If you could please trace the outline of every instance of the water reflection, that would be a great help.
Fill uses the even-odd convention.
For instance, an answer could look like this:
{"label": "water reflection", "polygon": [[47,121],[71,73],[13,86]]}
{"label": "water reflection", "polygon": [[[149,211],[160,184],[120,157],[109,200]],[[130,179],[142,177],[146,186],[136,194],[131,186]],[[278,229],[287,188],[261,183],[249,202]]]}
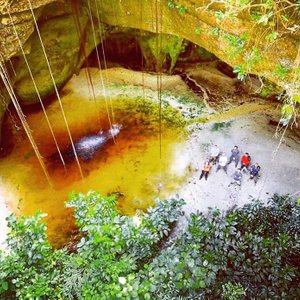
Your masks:
{"label": "water reflection", "polygon": [[186,174],[177,174],[171,171],[171,167],[174,162],[174,154],[178,144],[182,141],[181,130],[166,124],[162,125],[162,154],[160,158],[159,128],[156,115],[147,110],[141,111],[140,107],[135,106],[135,99],[114,99],[115,124],[123,124],[117,125],[112,128],[107,117],[104,102],[100,97],[96,107],[94,102],[81,99],[72,94],[63,98],[65,110],[84,176],[82,180],[76,163],[71,153],[70,144],[57,103],[53,103],[46,108],[60,148],[66,160],[66,169],[62,164],[58,156],[57,151],[49,130],[41,112],[33,111],[26,116],[34,137],[45,160],[52,182],[52,188],[47,184],[33,151],[23,131],[17,130],[11,119],[7,119],[5,126],[10,134],[3,145],[12,145],[12,152],[0,160],[0,173],[3,179],[1,189],[3,196],[11,209],[20,214],[25,215],[31,214],[39,209],[47,213],[48,231],[51,242],[58,246],[64,243],[65,239],[75,227],[73,221],[72,212],[64,207],[64,202],[71,191],[80,192],[86,192],[91,189],[96,190],[103,194],[119,193],[119,209],[126,214],[134,214],[137,209],[143,210],[152,205],[155,197],[165,198],[181,184]]}

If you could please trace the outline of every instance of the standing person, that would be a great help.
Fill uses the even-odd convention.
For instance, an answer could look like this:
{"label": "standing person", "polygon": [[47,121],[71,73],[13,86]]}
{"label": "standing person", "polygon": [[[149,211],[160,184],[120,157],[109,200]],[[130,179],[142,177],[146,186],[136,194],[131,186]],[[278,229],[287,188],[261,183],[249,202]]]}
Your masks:
{"label": "standing person", "polygon": [[218,164],[216,172],[218,172],[219,168],[220,170],[222,167],[227,175],[227,164],[228,160],[227,156],[225,152],[222,152],[221,156],[219,158]]}
{"label": "standing person", "polygon": [[199,180],[201,180],[204,175],[205,179],[206,180],[207,180],[209,172],[211,168],[211,164],[207,161],[206,161],[203,166],[202,169],[201,176],[200,174]]}
{"label": "standing person", "polygon": [[231,155],[229,160],[229,164],[228,162],[229,165],[233,160],[235,163],[235,167],[237,167],[239,160],[239,154],[240,152],[238,146],[234,146],[234,147],[231,151]]}
{"label": "standing person", "polygon": [[220,154],[220,150],[217,145],[215,145],[211,148],[210,153],[210,163],[215,164],[216,164],[216,163],[218,160]]}
{"label": "standing person", "polygon": [[228,187],[232,184],[236,184],[240,186],[241,186],[241,182],[243,174],[242,173],[241,169],[237,169],[234,174],[233,176],[233,180],[228,186]]}
{"label": "standing person", "polygon": [[260,178],[260,173],[259,173],[261,169],[260,165],[257,163],[254,164],[256,165],[252,165],[250,169],[250,178],[248,179],[254,179],[255,184],[257,183],[259,176]]}
{"label": "standing person", "polygon": [[245,169],[248,170],[251,162],[251,158],[249,154],[249,153],[246,152],[242,157],[241,160],[241,170],[244,171]]}

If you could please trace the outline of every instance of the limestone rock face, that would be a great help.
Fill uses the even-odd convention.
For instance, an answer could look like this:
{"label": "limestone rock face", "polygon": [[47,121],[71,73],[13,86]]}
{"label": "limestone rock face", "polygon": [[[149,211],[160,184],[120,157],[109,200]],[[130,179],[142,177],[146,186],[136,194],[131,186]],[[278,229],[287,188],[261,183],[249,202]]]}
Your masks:
{"label": "limestone rock face", "polygon": [[[26,44],[25,43],[34,31],[34,23],[28,0],[0,0],[0,63],[5,62],[20,51],[19,41],[16,37],[16,32],[22,44]],[[39,17],[44,6],[55,1],[56,0],[33,0],[31,3],[36,17]],[[6,108],[9,103],[9,98],[6,97],[5,104],[3,99],[3,102],[0,106],[0,128],[1,128],[2,120],[6,110]],[[1,130],[0,131],[0,141],[1,139]],[[12,21],[15,24],[12,27]]]}
{"label": "limestone rock face", "polygon": [[[223,12],[227,9],[224,5],[205,0],[156,1],[152,0],[143,1],[137,0],[98,0],[94,1],[77,1],[83,9],[82,14],[87,15],[91,12],[95,18],[104,23],[123,28],[133,28],[160,34],[174,35],[180,39],[186,39],[204,48],[232,66],[244,64],[246,59],[255,54],[253,48],[258,49],[260,58],[252,65],[246,63],[246,72],[263,76],[277,84],[282,85],[280,78],[274,72],[278,65],[288,68],[294,67],[300,42],[299,17],[289,23],[289,33],[286,31],[281,33],[279,28],[279,37],[271,43],[266,43],[266,36],[271,32],[263,23],[259,24],[248,14],[242,12],[234,17],[221,19],[217,17],[217,13]],[[0,30],[2,43],[0,45],[0,54],[5,60],[17,53],[19,49],[7,10],[11,15],[23,44],[27,40],[33,30],[32,16],[29,7],[28,0],[0,0],[1,23]],[[248,41],[243,46],[243,53],[233,53],[232,44],[229,37],[238,37],[246,33]],[[55,0],[31,0],[35,13],[39,16],[41,7],[53,2]],[[66,1],[64,6],[70,6],[72,2]],[[47,32],[53,29],[47,26]],[[74,34],[69,31],[63,34]],[[57,0],[56,4],[62,2]]]}
{"label": "limestone rock face", "polygon": [[[300,44],[300,30],[298,29],[300,21],[300,17],[290,26],[295,29],[294,34],[285,33],[272,43],[266,43],[265,37],[270,33],[263,24],[260,25],[252,19],[250,15],[242,14],[238,15],[233,19],[228,18],[220,21],[216,16],[216,12],[226,10],[222,6],[206,0],[156,1],[124,0],[120,1],[114,0],[97,0],[98,5],[93,8],[92,12],[96,12],[99,8],[101,21],[108,24],[126,27],[137,28],[148,31],[159,33],[171,34],[188,40],[206,49],[231,66],[245,64],[245,59],[252,54],[255,46],[259,52],[260,58],[252,65],[248,64],[247,72],[262,76],[280,85],[283,83],[275,72],[277,64],[291,69],[295,66],[295,62]],[[240,36],[247,32],[247,40],[242,53],[235,53],[228,37],[235,37]],[[172,8],[167,4],[170,2],[178,3],[178,7]]]}
{"label": "limestone rock face", "polygon": [[[15,24],[15,28],[23,45],[33,32],[34,30],[34,23],[33,18],[28,0],[2,0],[0,3],[0,34],[1,38],[0,49],[0,57],[5,61],[9,59],[12,56],[19,52],[19,44],[13,27],[12,22]],[[56,0],[33,0],[31,1],[36,17],[38,18],[40,14],[42,7]]]}
{"label": "limestone rock face", "polygon": [[[73,9],[78,9],[76,17],[71,7],[65,5],[61,7],[57,4],[52,4],[44,9],[39,21],[39,29],[45,50],[47,56],[45,56],[38,33],[35,31],[24,45],[23,47],[29,50],[26,56],[29,65],[36,85],[42,98],[49,96],[55,92],[52,76],[58,89],[75,73],[76,73],[85,59],[99,42],[99,25],[95,29],[95,36],[92,29],[91,21],[87,14],[78,5]],[[23,104],[32,104],[39,101],[34,84],[25,61],[23,55],[19,54],[18,59],[15,64],[16,76],[14,79],[14,88],[17,95]],[[51,77],[50,70],[53,72]],[[47,58],[49,62],[48,66]]]}
{"label": "limestone rock face", "polygon": [[[99,42],[98,24],[94,36],[88,15],[86,11],[75,5],[74,9],[78,9],[76,18],[69,1],[65,2],[45,0],[31,0],[35,16],[38,21],[41,36],[57,88],[60,88],[71,76],[78,71],[84,60]],[[5,25],[0,26],[1,39],[0,48],[0,58],[3,61],[11,60],[16,76],[11,72],[11,80],[14,85],[15,92],[20,101],[24,104],[33,104],[39,101],[36,90],[29,72],[21,50],[17,36],[20,40],[37,87],[42,98],[49,96],[55,92],[53,83],[39,37],[35,29],[32,14],[27,0],[21,1],[11,1],[4,3],[0,2],[0,9],[3,13],[0,17],[0,22]],[[1,106],[0,119],[0,127],[5,110],[5,106]],[[7,69],[12,71],[11,63],[6,62]],[[6,94],[6,101],[8,105],[10,101]]]}
{"label": "limestone rock face", "polygon": [[[77,67],[80,54],[80,47],[81,43],[80,36],[76,29],[76,24],[72,15],[70,15],[48,20],[39,27],[46,52],[56,84],[58,88],[74,73]],[[36,33],[30,38],[31,52],[26,56],[36,84],[42,98],[43,98],[53,93],[54,88],[48,65],[38,36]],[[20,57],[21,61],[17,64],[16,68],[15,89],[16,93],[23,103],[29,104],[38,102],[38,97],[27,67],[23,57]],[[82,18],[81,23],[85,26],[88,20]]]}
{"label": "limestone rock face", "polygon": [[[229,10],[224,6],[227,2],[217,2],[206,0],[99,0],[92,1],[29,0],[0,0],[0,62],[7,61],[12,57],[17,76],[12,79],[17,94],[23,103],[36,103],[38,99],[21,52],[15,32],[16,31],[25,51],[40,93],[43,98],[54,93],[54,88],[47,64],[34,26],[31,6],[39,23],[40,29],[56,84],[59,88],[78,70],[85,59],[100,41],[98,23],[111,26],[114,32],[124,32],[131,28],[142,33],[138,39],[147,65],[148,59],[150,63],[156,60],[162,60],[167,56],[171,57],[170,71],[174,65],[187,40],[204,48],[231,66],[244,66],[245,72],[262,76],[285,89],[290,85],[295,85],[300,63],[300,27],[299,14],[293,14],[293,19],[288,20],[288,28],[281,28],[274,24],[274,28],[264,26],[264,21],[258,22],[245,10],[239,12],[232,18],[221,18],[217,16]],[[267,36],[277,30],[278,36],[271,42],[267,42]],[[77,22],[74,13],[77,9]],[[97,32],[94,36],[93,26]],[[243,35],[248,37],[243,41]],[[94,24],[90,21],[92,16]],[[160,63],[155,63],[158,68]],[[282,76],[282,70],[286,73]],[[157,47],[161,47],[158,52]],[[282,69],[278,71],[278,66]]]}

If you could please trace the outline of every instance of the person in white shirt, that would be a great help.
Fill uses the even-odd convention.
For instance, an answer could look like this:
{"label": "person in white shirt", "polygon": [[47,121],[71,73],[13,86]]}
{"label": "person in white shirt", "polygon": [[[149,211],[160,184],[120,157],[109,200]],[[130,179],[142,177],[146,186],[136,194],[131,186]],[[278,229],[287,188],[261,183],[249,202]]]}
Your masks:
{"label": "person in white shirt", "polygon": [[221,156],[219,158],[218,165],[216,171],[217,173],[219,169],[220,170],[221,168],[224,169],[224,170],[227,175],[227,164],[228,160],[227,156],[225,152],[222,152]]}

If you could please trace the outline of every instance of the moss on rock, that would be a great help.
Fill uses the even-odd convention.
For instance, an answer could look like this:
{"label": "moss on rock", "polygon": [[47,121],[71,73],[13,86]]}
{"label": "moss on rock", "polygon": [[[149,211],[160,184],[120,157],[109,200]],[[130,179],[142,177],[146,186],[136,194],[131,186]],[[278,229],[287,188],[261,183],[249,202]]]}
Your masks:
{"label": "moss on rock", "polygon": [[[174,9],[168,5],[168,1],[159,2],[159,5],[154,1],[124,0],[120,1],[114,0],[98,0],[100,9],[101,21],[111,25],[126,27],[137,28],[155,33],[157,32],[176,36],[181,39],[183,38],[196,44],[202,47],[230,65],[232,66],[247,65],[247,72],[266,77],[270,80],[282,86],[282,82],[276,73],[276,65],[281,64],[292,69],[296,60],[299,46],[299,36],[287,32],[282,35],[271,43],[267,43],[266,39],[268,32],[265,25],[254,20],[251,15],[245,13],[237,14],[234,18],[220,19],[217,14],[225,10],[224,5],[211,3],[211,1],[198,1],[184,0],[178,1],[179,8],[185,8],[184,10]],[[245,40],[240,50],[233,53],[233,41],[244,35]],[[288,72],[284,82],[292,81],[292,72]]]}
{"label": "moss on rock", "polygon": [[[58,88],[74,73],[78,63],[81,41],[76,29],[76,25],[73,15],[52,19],[42,24],[40,27],[41,36],[43,41],[56,84]],[[54,89],[53,84],[45,56],[37,33],[30,37],[31,52],[26,56],[41,97],[45,97],[53,93]],[[15,90],[20,99],[27,104],[36,103],[38,100],[34,86],[23,58],[22,56],[21,61],[16,67],[16,71],[17,75],[15,83]],[[81,23],[85,25],[87,22],[87,18],[81,18]]]}
{"label": "moss on rock", "polygon": [[185,47],[184,42],[183,44],[184,39],[173,35],[159,34],[161,35],[152,36],[147,39],[146,43],[154,57],[157,65],[157,71],[164,63],[169,56],[170,60],[170,65],[169,70],[170,72],[174,68],[178,58],[179,54],[183,51]]}

